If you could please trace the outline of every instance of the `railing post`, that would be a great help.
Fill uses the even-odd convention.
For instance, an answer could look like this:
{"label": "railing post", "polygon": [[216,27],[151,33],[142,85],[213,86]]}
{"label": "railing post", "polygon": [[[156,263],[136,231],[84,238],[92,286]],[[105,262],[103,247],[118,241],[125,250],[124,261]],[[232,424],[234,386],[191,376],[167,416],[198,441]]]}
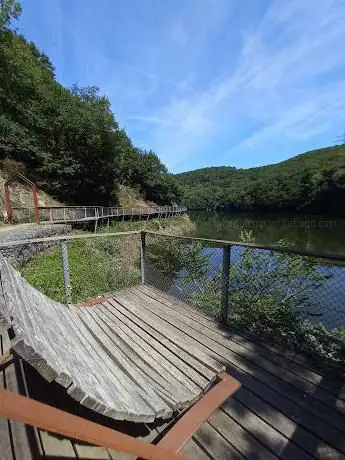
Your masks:
{"label": "railing post", "polygon": [[72,287],[70,281],[69,265],[68,256],[68,252],[67,241],[62,239],[61,244],[62,263],[63,269],[64,285],[65,289],[66,299],[68,304],[72,304]]}
{"label": "railing post", "polygon": [[230,267],[231,245],[225,245],[223,248],[223,256],[222,279],[221,305],[220,318],[220,322],[225,325],[227,324],[228,315],[229,291]]}
{"label": "railing post", "polygon": [[146,232],[142,231],[141,231],[140,235],[141,235],[140,257],[141,277],[141,284],[145,284],[145,269],[146,249]]}

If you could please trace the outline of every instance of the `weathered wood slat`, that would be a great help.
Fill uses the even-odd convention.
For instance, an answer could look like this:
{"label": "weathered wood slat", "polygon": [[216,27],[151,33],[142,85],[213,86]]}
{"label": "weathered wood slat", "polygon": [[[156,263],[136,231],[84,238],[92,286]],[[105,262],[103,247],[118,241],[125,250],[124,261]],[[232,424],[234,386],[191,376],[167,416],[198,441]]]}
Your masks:
{"label": "weathered wood slat", "polygon": [[143,329],[138,326],[119,311],[119,303],[117,308],[112,306],[111,311],[107,310],[106,304],[98,306],[96,310],[101,312],[108,320],[105,321],[113,323],[116,321],[120,324],[125,325],[127,333],[132,336],[131,330],[139,340],[139,344],[145,342],[153,348],[151,352],[154,357],[156,351],[160,356],[165,358],[161,364],[170,372],[174,372],[176,378],[192,393],[198,393],[203,386],[206,386],[206,382],[204,379],[204,385],[200,386],[194,383],[192,374],[196,374],[189,366],[183,366],[184,362],[177,357],[166,347],[160,344],[155,338],[150,335]]}
{"label": "weathered wood slat", "polygon": [[[315,397],[315,393],[308,394],[304,391],[301,395],[301,391],[293,385],[284,381],[280,377],[269,372],[265,369],[261,367],[260,362],[257,364],[247,359],[247,355],[236,354],[228,348],[218,343],[211,339],[206,335],[201,336],[200,332],[189,327],[188,332],[192,341],[198,342],[201,349],[207,346],[210,351],[218,353],[247,372],[258,377],[273,388],[277,388],[290,398],[298,403],[303,405],[304,409],[313,413],[318,417],[322,418],[336,429],[341,429],[345,431],[345,419],[343,415],[318,401]],[[149,310],[171,326],[185,333],[187,325],[184,322],[184,317],[178,323],[175,317],[168,312],[163,308],[158,307],[153,310],[151,303],[142,298],[142,307]]]}
{"label": "weathered wood slat", "polygon": [[[12,450],[11,455],[5,440],[4,453],[5,451],[10,459],[12,453],[14,459],[22,459],[35,460],[38,456],[42,455],[41,445],[38,433],[35,428],[26,426],[24,423],[15,421],[8,421],[8,430],[5,429],[3,435],[8,434],[9,439],[8,440],[12,445]],[[25,394],[26,392],[24,378],[19,360],[15,360],[13,363],[6,367],[2,373],[4,388],[18,393]],[[7,332],[2,333],[2,351],[3,353],[7,351],[11,348],[11,343]],[[0,446],[2,447],[2,442]]]}
{"label": "weathered wood slat", "polygon": [[[229,423],[229,430],[231,429],[231,425],[238,419],[238,414],[242,415],[240,420],[237,421],[247,433],[254,433],[256,438],[265,446],[283,460],[291,460],[295,459],[304,460],[310,460],[312,459],[311,455],[308,455],[305,451],[298,447],[286,437],[281,434],[275,429],[268,424],[250,410],[235,399],[230,399],[222,405],[222,410],[231,419],[231,423],[225,422],[227,426]],[[218,411],[213,415],[217,416],[221,411]],[[247,434],[243,437],[247,439]]]}
{"label": "weathered wood slat", "polygon": [[[21,359],[20,362],[21,368],[26,388],[25,395],[33,399],[40,399],[52,406],[57,406],[57,400],[59,395],[54,392],[52,386],[38,375],[34,369]],[[34,428],[35,432],[36,432],[37,442],[41,447],[42,451],[42,458],[62,458],[72,459],[76,458],[75,452],[71,440],[48,432],[44,430]]]}
{"label": "weathered wood slat", "polygon": [[[144,308],[142,304],[135,299],[133,300],[132,294],[126,291],[125,293],[116,295],[116,300],[114,297],[114,301],[121,304],[126,310],[138,316],[142,322],[150,326],[155,330],[160,332],[167,340],[176,343],[178,349],[183,349],[196,363],[196,369],[201,369],[205,377],[209,379],[214,379],[217,373],[214,368],[218,365],[211,356],[209,360],[209,356],[201,352],[197,348],[190,345],[189,336],[180,334],[178,330],[171,330],[159,317],[155,317],[151,312]],[[211,358],[211,363],[207,366]],[[223,370],[223,369],[219,365],[217,366]],[[113,304],[112,300],[109,302]]]}
{"label": "weathered wood slat", "polygon": [[208,423],[214,428],[246,458],[255,458],[259,460],[277,460],[278,457],[261,444],[253,435],[245,430],[234,420],[222,411],[217,411],[209,418]]}
{"label": "weathered wood slat", "polygon": [[[242,386],[233,399],[240,402],[247,410],[255,414],[276,430],[312,456],[320,460],[344,460],[345,456],[313,434],[313,432],[305,429],[303,426],[298,424],[282,412],[267,402],[262,397],[268,397],[269,393],[265,393],[259,391],[261,397],[257,396],[252,392]],[[278,407],[283,407],[279,405],[279,397],[274,398]],[[312,430],[312,424],[308,427]],[[275,396],[272,391],[273,398]],[[226,402],[223,409],[227,404]]]}
{"label": "weathered wood slat", "polygon": [[[271,387],[275,393],[270,402],[274,405],[279,401],[281,405],[277,406],[278,410],[287,411],[288,415],[294,419],[298,418],[299,422],[316,433],[325,441],[345,452],[345,439],[337,427],[335,427],[332,418],[332,413],[328,416],[323,409],[328,406],[322,406],[320,414],[317,409],[318,402],[313,399],[312,395],[307,399],[299,391],[261,368],[237,355],[221,345],[204,336],[202,342],[200,339],[200,334],[195,334],[190,331],[190,340],[194,341],[203,350],[207,347],[214,353],[216,353],[228,362],[230,366],[230,373],[244,384],[244,380],[247,374],[251,375],[260,382],[265,384],[262,389],[266,394]],[[183,329],[183,326],[167,316],[167,322],[174,328]],[[249,387],[253,392],[257,392],[257,383]],[[143,301],[142,308],[146,308],[148,304]],[[282,398],[277,397],[280,393]],[[159,317],[163,317],[161,312]]]}
{"label": "weathered wood slat", "polygon": [[[13,452],[11,443],[11,439],[10,422],[4,418],[0,418],[0,450],[3,460],[15,460],[13,456]],[[8,345],[6,343],[6,338],[4,338],[5,334],[7,337],[7,332],[5,328],[0,330],[0,355],[4,354],[4,350],[8,349]],[[5,378],[4,371],[0,371],[0,389],[5,389]]]}
{"label": "weathered wood slat", "polygon": [[253,342],[252,338],[250,339],[244,337],[235,332],[230,326],[227,328],[220,326],[214,319],[167,294],[160,291],[151,286],[145,285],[140,286],[135,286],[137,290],[141,291],[160,302],[171,309],[181,312],[186,316],[216,332],[222,337],[239,344],[261,356],[270,360],[279,366],[289,370],[301,378],[328,391],[338,398],[345,400],[345,390],[340,383],[326,378],[316,372],[311,370],[300,363],[300,359],[296,361],[289,359],[283,355],[281,350],[275,349],[266,344]]}
{"label": "weathered wood slat", "polygon": [[[295,374],[286,369],[282,369],[281,367],[269,360],[259,355],[255,352],[227,338],[222,337],[216,332],[203,325],[186,315],[181,315],[181,313],[171,308],[161,305],[154,305],[157,310],[162,311],[179,320],[188,326],[192,328],[233,351],[239,355],[245,357],[269,372],[277,376],[286,382],[291,384],[305,393],[310,394],[314,394],[314,397],[330,407],[339,411],[344,417],[342,422],[345,427],[345,401],[341,400],[335,396],[307,381],[299,377]],[[132,287],[130,291],[146,296],[146,293],[142,294],[142,291]],[[341,423],[340,418],[337,423]]]}
{"label": "weathered wood slat", "polygon": [[77,456],[78,459],[93,460],[111,460],[112,457],[107,449],[103,447],[93,446],[84,443],[74,442],[74,446]]}
{"label": "weathered wood slat", "polygon": [[[178,351],[177,356],[170,361],[175,352],[153,336],[147,341],[148,333],[144,337],[124,322],[113,321],[109,326],[109,317],[95,306],[82,309],[66,306],[53,301],[30,286],[2,257],[0,261],[1,268],[3,301],[1,309],[3,321],[12,323],[15,335],[12,345],[14,350],[30,364],[49,382],[54,380],[67,390],[67,393],[84,406],[113,418],[149,422],[158,417],[170,417],[173,411],[193,403],[209,386],[224,367],[185,341],[164,329],[164,334]],[[184,358],[187,354],[196,365],[192,368]],[[148,327],[154,316],[147,313],[146,317]],[[199,384],[197,373],[203,380],[203,385],[195,385],[195,380]],[[162,324],[156,324],[155,329],[160,330]]]}
{"label": "weathered wood slat", "polygon": [[[128,384],[132,384],[133,391],[139,392],[148,405],[152,407],[156,412],[158,416],[163,415],[166,410],[165,404],[162,399],[158,397],[150,383],[146,380],[142,371],[150,372],[149,366],[139,356],[134,354],[129,358],[130,351],[126,352],[126,345],[122,341],[122,337],[113,333],[109,326],[103,324],[103,328],[98,324],[96,312],[92,313],[89,309],[83,309],[78,312],[80,317],[83,318],[87,327],[91,329],[97,338],[101,342],[103,347],[106,347],[107,353],[115,360],[119,360],[126,370],[126,372],[133,380],[131,381],[127,379]],[[168,387],[170,382],[161,381],[163,391],[165,382]],[[173,406],[178,402],[171,397],[170,400]],[[107,365],[114,367],[113,363],[107,359]],[[169,392],[166,392],[166,396],[169,397]],[[159,375],[154,376],[159,380]],[[114,368],[114,372],[117,370]]]}
{"label": "weathered wood slat", "polygon": [[[124,330],[113,322],[111,322],[107,316],[103,314],[100,307],[98,311],[92,311],[85,313],[92,316],[96,322],[99,321],[99,324],[103,329],[111,340],[121,343],[120,340],[122,340],[122,349],[130,360],[129,366],[133,367],[133,363],[140,368],[150,376],[150,380],[155,383],[155,387],[158,392],[162,392],[162,396],[168,396],[173,402],[174,398],[174,394],[179,395],[179,399],[175,401],[174,407],[178,409],[178,401],[184,401],[184,404],[190,404],[201,392],[193,393],[193,394],[186,390],[175,377],[174,373],[167,373],[164,367],[161,363],[165,361],[165,358],[159,355],[155,359],[148,353],[144,342],[139,345],[131,333],[130,328],[124,328]],[[173,391],[169,390],[172,386]],[[130,367],[129,372],[132,371]]]}
{"label": "weathered wood slat", "polygon": [[105,304],[108,313],[118,318],[118,314],[122,315],[121,320],[124,321],[124,318],[128,318],[126,324],[138,327],[156,340],[158,349],[165,347],[167,351],[166,355],[172,364],[173,363],[183,372],[187,375],[201,388],[206,388],[208,384],[208,380],[204,375],[212,378],[213,373],[195,359],[180,348],[172,341],[171,341],[151,326],[142,321],[140,317],[131,312],[127,309],[117,300],[113,299],[108,302],[112,304],[112,308],[107,308]]}
{"label": "weathered wood slat", "polygon": [[[136,388],[131,385],[129,389],[125,387],[129,380],[120,367],[116,367],[116,372],[112,372],[112,368],[113,362],[107,354],[102,350],[97,342],[88,332],[84,324],[79,319],[75,310],[70,310],[70,318],[74,325],[75,332],[79,337],[92,359],[89,365],[93,372],[98,373],[102,378],[98,390],[102,397],[105,408],[102,413],[119,419],[123,418],[134,421],[151,421],[154,417],[152,410],[137,393]],[[88,397],[80,402],[93,410],[97,410],[97,404]],[[112,401],[117,401],[113,406],[111,408]],[[119,379],[123,379],[122,383]],[[117,413],[117,406],[119,410]]]}
{"label": "weathered wood slat", "polygon": [[[188,332],[194,333],[193,330],[183,332],[182,329],[175,327],[171,328],[166,320],[154,310],[153,304],[150,300],[139,297],[129,289],[124,291],[120,294],[116,295],[116,299],[122,302],[126,302],[126,308],[132,309],[133,305],[137,305],[140,306],[140,314],[145,317],[149,324],[152,323],[157,330],[161,330],[164,335],[168,338],[175,341],[188,352],[202,363],[213,371],[215,376],[216,375],[224,370],[224,366],[209,352],[201,351],[200,347],[192,340],[190,340],[191,335]],[[203,336],[199,335],[201,341]]]}
{"label": "weathered wood slat", "polygon": [[180,452],[188,458],[186,459],[194,460],[192,459],[203,460],[209,460],[210,458],[205,452],[196,442],[194,439],[190,439],[186,445],[182,448]]}
{"label": "weathered wood slat", "polygon": [[209,422],[205,422],[193,437],[193,438],[200,446],[201,444],[203,448],[212,459],[219,459],[243,460],[247,459],[213,427]]}

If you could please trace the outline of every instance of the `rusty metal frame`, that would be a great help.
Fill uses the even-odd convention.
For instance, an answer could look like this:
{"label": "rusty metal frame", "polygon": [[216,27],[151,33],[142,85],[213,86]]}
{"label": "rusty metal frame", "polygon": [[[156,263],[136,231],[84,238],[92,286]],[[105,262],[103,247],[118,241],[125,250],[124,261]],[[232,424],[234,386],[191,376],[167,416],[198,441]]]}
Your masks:
{"label": "rusty metal frame", "polygon": [[241,386],[240,382],[235,379],[228,374],[224,372],[219,376],[220,381],[190,409],[180,419],[157,444],[159,447],[163,447],[174,452],[179,452],[183,446],[198,429],[221,404],[236,392]]}
{"label": "rusty metal frame", "polygon": [[9,419],[23,422],[36,427],[74,439],[95,445],[113,449],[148,460],[182,460],[186,457],[178,452],[206,419],[228,398],[241,387],[239,382],[226,373],[221,373],[219,382],[189,410],[185,413],[164,437],[155,445],[149,444],[144,441],[130,436],[47,405],[7,390],[0,390],[0,415]]}
{"label": "rusty metal frame", "polygon": [[13,175],[9,180],[5,182],[4,186],[5,192],[5,207],[7,214],[8,221],[12,224],[13,222],[13,213],[10,195],[10,190],[9,186],[16,180],[20,180],[31,186],[33,198],[35,221],[38,226],[40,223],[38,205],[38,190],[36,184],[24,176],[23,174],[18,173]]}

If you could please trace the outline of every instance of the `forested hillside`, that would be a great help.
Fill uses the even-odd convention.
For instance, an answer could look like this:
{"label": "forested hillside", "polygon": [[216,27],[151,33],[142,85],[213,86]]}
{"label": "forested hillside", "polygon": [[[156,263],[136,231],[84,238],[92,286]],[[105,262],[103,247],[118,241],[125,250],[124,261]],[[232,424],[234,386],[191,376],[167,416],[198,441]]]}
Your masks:
{"label": "forested hillside", "polygon": [[20,16],[21,6],[16,0],[0,0],[0,159],[2,166],[9,174],[19,170],[37,183],[39,187],[61,201],[71,204],[104,204],[117,203],[117,193],[120,184],[132,186],[139,190],[144,199],[153,201],[159,204],[168,204],[179,200],[179,191],[174,177],[170,175],[155,153],[137,148],[119,124],[111,110],[110,103],[106,96],[100,95],[96,87],[78,88],[65,88],[55,78],[54,67],[47,56],[38,49],[34,43],[28,43],[25,38],[13,30],[13,21]]}
{"label": "forested hillside", "polygon": [[192,208],[203,209],[210,208],[214,209],[227,208],[233,210],[260,211],[299,211],[344,216],[345,212],[345,146],[335,146],[305,153],[280,163],[261,167],[246,169],[238,169],[230,167],[220,167],[206,168],[180,174],[176,176],[183,190],[183,203]]}

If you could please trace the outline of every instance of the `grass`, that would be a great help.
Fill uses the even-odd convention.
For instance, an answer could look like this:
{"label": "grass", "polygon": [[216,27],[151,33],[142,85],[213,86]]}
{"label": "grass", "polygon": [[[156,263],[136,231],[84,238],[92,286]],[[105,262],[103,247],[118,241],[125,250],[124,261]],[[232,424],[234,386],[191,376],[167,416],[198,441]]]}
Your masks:
{"label": "grass", "polygon": [[[117,232],[133,230],[145,230],[162,231],[178,233],[185,232],[190,229],[192,224],[187,216],[178,216],[167,220],[155,219],[138,222],[119,222],[108,228],[100,227],[100,232],[105,234],[103,238],[94,238],[72,241],[68,242],[69,271],[72,289],[72,303],[79,303],[98,296],[109,294],[124,287],[139,284],[140,278],[140,235],[127,235],[115,237],[105,235],[109,232]],[[21,273],[27,281],[49,297],[57,301],[66,302],[65,291],[64,287],[60,245],[58,243],[54,248],[44,253],[37,254],[21,269]]]}

